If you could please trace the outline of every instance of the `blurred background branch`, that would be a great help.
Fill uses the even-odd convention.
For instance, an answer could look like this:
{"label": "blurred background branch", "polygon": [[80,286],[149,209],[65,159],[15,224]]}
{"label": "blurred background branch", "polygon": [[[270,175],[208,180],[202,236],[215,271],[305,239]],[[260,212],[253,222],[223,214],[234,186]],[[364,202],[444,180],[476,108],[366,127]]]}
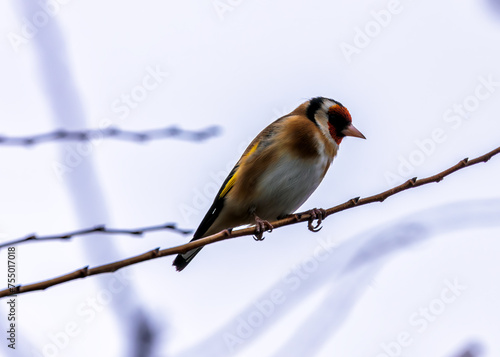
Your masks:
{"label": "blurred background branch", "polygon": [[484,349],[482,345],[476,342],[472,343],[468,346],[464,348],[461,352],[454,355],[451,357],[480,357],[484,355]]}
{"label": "blurred background branch", "polygon": [[29,242],[41,242],[51,240],[65,240],[73,238],[77,236],[90,235],[88,234],[96,233],[112,235],[117,234],[123,234],[137,236],[142,236],[144,233],[156,231],[167,230],[184,235],[190,234],[192,230],[179,229],[175,223],[168,223],[160,225],[134,229],[119,229],[107,228],[106,226],[102,225],[89,228],[60,234],[43,236],[39,236],[35,234],[29,235],[25,237],[5,242],[0,244],[0,248],[3,248]]}
{"label": "blurred background branch", "polygon": [[199,142],[217,136],[220,132],[220,128],[215,126],[210,127],[197,131],[180,129],[175,126],[138,132],[124,130],[113,127],[109,127],[101,129],[94,129],[77,131],[63,130],[57,130],[53,132],[23,137],[16,137],[0,136],[0,145],[17,146],[24,146],[28,147],[39,144],[57,141],[85,141],[100,140],[107,138],[138,143],[155,140],[164,139],[175,139],[195,142]]}

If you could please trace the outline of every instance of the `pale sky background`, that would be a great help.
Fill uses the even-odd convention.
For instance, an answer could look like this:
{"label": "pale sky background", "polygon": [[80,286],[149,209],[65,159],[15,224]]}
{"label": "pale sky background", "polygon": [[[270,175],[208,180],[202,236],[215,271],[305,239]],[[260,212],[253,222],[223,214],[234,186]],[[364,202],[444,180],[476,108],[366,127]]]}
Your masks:
{"label": "pale sky background", "polygon": [[[500,146],[500,7],[497,0],[459,1],[242,1],[64,1],[34,2],[10,0],[0,3],[0,72],[1,136],[26,136],[61,129],[97,128],[110,122],[118,128],[139,131],[173,125],[194,131],[215,125],[223,129],[220,135],[201,143],[165,139],[141,144],[112,140],[97,142],[74,162],[82,143],[54,142],[29,148],[0,146],[0,238],[1,242],[35,233],[47,235],[103,224],[115,228],[132,228],[175,222],[182,228],[195,229],[210,205],[217,188],[250,141],[263,127],[313,96],[328,96],[341,102],[350,110],[355,126],[367,136],[367,141],[347,138],[323,183],[301,209],[333,206],[354,197],[376,194],[412,177],[425,177],[446,169],[465,157],[473,158]],[[245,356],[456,357],[471,344],[481,346],[481,356],[500,356],[500,290],[498,286],[500,246],[500,157],[459,172],[439,183],[404,192],[384,202],[349,210],[327,218],[320,233],[309,233],[305,224],[277,229],[260,243],[247,236],[206,247],[182,274],[174,271],[169,257],[138,264],[111,274],[79,280],[18,297],[18,348],[13,353],[0,333],[0,351],[6,356]],[[94,266],[136,255],[157,247],[166,248],[184,243],[190,238],[169,232],[157,232],[142,237],[93,235],[64,242],[35,243],[18,246],[18,283],[25,284],[48,279],[88,265]],[[155,343],[144,353],[133,351],[142,322],[152,330]],[[0,251],[0,279],[6,287],[6,250]],[[2,331],[8,326],[4,302],[0,323]],[[128,112],[123,98],[127,95],[137,99]],[[53,168],[63,165],[69,170],[62,175]],[[27,39],[27,25],[34,33]]]}

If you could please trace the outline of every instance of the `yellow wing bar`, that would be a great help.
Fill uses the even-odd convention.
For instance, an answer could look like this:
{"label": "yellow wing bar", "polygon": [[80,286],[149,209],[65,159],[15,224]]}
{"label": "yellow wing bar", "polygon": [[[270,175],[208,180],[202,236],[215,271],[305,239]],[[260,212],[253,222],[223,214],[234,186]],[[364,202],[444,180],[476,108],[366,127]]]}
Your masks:
{"label": "yellow wing bar", "polygon": [[[239,166],[227,182],[220,194],[218,198],[223,198],[231,190],[234,185],[235,184],[239,169]],[[247,154],[243,156],[240,160],[241,163],[252,154],[256,151],[259,144],[259,142],[258,142],[249,150]]]}

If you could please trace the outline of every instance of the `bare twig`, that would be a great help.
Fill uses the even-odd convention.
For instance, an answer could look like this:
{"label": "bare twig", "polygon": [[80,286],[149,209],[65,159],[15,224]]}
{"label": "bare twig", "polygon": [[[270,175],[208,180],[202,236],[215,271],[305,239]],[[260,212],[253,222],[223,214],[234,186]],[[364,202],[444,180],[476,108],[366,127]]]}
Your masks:
{"label": "bare twig", "polygon": [[[25,293],[30,291],[43,290],[49,287],[69,281],[94,275],[113,272],[124,267],[148,260],[166,256],[185,253],[192,249],[200,247],[227,239],[256,234],[254,227],[233,231],[229,234],[225,231],[179,246],[161,250],[157,248],[137,256],[92,268],[86,267],[65,275],[37,283],[26,285],[20,285],[0,291],[0,297]],[[344,203],[326,210],[326,216],[348,209],[375,202],[382,202],[389,197],[406,190],[416,187],[435,182],[440,182],[447,176],[461,169],[475,165],[482,162],[486,162],[494,156],[500,153],[500,146],[494,150],[486,154],[472,160],[464,159],[455,165],[435,175],[421,179],[413,178],[400,185],[376,195],[361,199],[359,197],[350,200]],[[281,227],[294,224],[301,222],[309,222],[313,217],[312,213],[304,212],[271,223],[275,229]]]}
{"label": "bare twig", "polygon": [[192,233],[192,230],[184,230],[179,228],[173,223],[168,223],[166,224],[134,229],[117,229],[107,228],[103,225],[97,226],[90,228],[55,235],[39,236],[34,234],[21,238],[5,242],[0,244],[0,248],[3,248],[17,245],[29,242],[41,242],[51,240],[66,240],[75,237],[94,233],[109,234],[124,234],[137,236],[141,236],[145,233],[148,232],[164,230],[168,230],[185,235]]}
{"label": "bare twig", "polygon": [[221,130],[217,127],[211,127],[198,131],[193,131],[180,129],[174,126],[170,127],[139,132],[134,132],[112,127],[79,131],[58,130],[53,132],[26,137],[14,137],[0,136],[0,144],[12,146],[24,146],[28,147],[39,144],[56,141],[86,141],[99,140],[105,138],[110,138],[141,143],[142,142],[160,139],[173,138],[190,141],[202,141],[218,135]]}

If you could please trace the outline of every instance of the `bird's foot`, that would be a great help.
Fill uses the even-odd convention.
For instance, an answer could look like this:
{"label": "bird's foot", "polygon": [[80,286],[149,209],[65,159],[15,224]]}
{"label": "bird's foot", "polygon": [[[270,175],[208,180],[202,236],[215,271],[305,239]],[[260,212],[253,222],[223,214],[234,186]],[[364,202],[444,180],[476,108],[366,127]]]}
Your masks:
{"label": "bird's foot", "polygon": [[[310,213],[310,218],[308,222],[308,229],[313,232],[317,232],[321,230],[322,229],[321,224],[325,218],[326,218],[327,214],[326,210],[314,208],[306,213]],[[314,220],[317,220],[316,224],[314,225]]]}
{"label": "bird's foot", "polygon": [[226,229],[220,232],[225,237],[229,237],[231,234],[233,229],[231,228],[227,229]]}
{"label": "bird's foot", "polygon": [[255,232],[254,236],[253,236],[256,241],[260,241],[264,240],[264,235],[263,237],[264,232],[272,232],[273,228],[274,228],[267,220],[263,220],[258,217],[258,216],[254,214],[255,222]]}

